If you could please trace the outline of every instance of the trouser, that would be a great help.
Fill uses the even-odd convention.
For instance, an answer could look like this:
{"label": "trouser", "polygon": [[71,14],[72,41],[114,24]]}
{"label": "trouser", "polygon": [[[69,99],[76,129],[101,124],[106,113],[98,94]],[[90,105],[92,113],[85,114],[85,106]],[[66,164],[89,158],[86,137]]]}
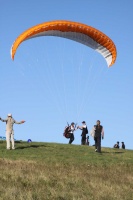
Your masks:
{"label": "trouser", "polygon": [[6,137],[7,149],[10,149],[10,140],[12,144],[12,149],[16,148],[14,146],[14,131],[8,132],[10,131],[6,131]]}
{"label": "trouser", "polygon": [[70,133],[70,137],[69,144],[71,144],[74,140],[74,134],[72,133]]}
{"label": "trouser", "polygon": [[86,136],[82,136],[81,143],[83,145],[87,144],[86,143]]}
{"label": "trouser", "polygon": [[101,153],[101,137],[95,137],[95,149],[97,149],[97,152]]}

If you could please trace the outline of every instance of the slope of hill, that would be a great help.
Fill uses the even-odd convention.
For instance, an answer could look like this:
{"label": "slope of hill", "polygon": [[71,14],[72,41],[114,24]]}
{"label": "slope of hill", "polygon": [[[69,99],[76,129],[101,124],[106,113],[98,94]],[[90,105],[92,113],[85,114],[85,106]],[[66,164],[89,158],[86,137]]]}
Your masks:
{"label": "slope of hill", "polygon": [[16,150],[5,150],[5,142],[0,144],[0,200],[24,200],[22,199],[31,200],[102,200],[133,200],[133,151],[129,150],[114,149],[108,148],[102,148],[102,152],[100,155],[94,151],[94,147],[75,145],[48,143],[41,143],[33,142],[29,144],[25,142],[16,143]]}

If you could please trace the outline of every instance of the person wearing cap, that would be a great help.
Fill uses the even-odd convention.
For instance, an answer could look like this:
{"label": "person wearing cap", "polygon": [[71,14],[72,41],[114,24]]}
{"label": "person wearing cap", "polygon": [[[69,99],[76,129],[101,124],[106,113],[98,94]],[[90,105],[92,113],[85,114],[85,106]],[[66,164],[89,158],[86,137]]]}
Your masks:
{"label": "person wearing cap", "polygon": [[81,130],[82,130],[81,138],[82,136],[81,141],[81,145],[85,145],[86,143],[86,134],[88,134],[88,131],[87,126],[85,121],[82,121],[82,126],[78,126],[77,128]]}
{"label": "person wearing cap", "polygon": [[104,138],[104,131],[103,126],[100,125],[100,120],[97,120],[95,127],[94,125],[95,129],[95,134],[94,138],[95,142],[95,151],[99,153],[101,153],[101,136],[103,140]]}
{"label": "person wearing cap", "polygon": [[69,144],[73,144],[72,143],[74,140],[74,131],[76,130],[75,123],[73,121],[70,126],[69,133],[70,133],[70,137]]}
{"label": "person wearing cap", "polygon": [[0,120],[3,122],[6,122],[6,141],[8,151],[10,148],[10,139],[12,143],[12,149],[15,149],[14,142],[14,132],[13,127],[14,123],[17,124],[21,124],[25,122],[24,120],[23,120],[19,122],[17,122],[17,121],[13,119],[12,114],[8,114],[6,119],[2,119],[0,116]]}

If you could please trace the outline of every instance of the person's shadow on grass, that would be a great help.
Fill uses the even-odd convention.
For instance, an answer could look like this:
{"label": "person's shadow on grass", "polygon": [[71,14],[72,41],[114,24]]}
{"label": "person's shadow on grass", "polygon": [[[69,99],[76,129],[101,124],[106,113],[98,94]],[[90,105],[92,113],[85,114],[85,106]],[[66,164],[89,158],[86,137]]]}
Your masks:
{"label": "person's shadow on grass", "polygon": [[17,147],[15,148],[16,150],[19,149],[32,148],[47,147],[49,146],[44,145],[28,145],[26,146]]}

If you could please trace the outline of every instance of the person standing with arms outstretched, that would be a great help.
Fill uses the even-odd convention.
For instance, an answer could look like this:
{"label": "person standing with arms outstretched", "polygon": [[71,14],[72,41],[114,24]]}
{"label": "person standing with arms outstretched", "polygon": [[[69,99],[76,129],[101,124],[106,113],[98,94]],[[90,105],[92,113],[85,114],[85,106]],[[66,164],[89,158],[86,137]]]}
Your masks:
{"label": "person standing with arms outstretched", "polygon": [[17,124],[21,124],[25,122],[24,120],[23,120],[19,122],[17,122],[17,121],[13,119],[12,114],[8,114],[7,117],[7,119],[2,119],[0,116],[0,120],[3,122],[6,122],[6,139],[7,149],[10,150],[10,139],[12,143],[12,149],[15,149],[14,142],[14,132],[13,127],[14,123]]}
{"label": "person standing with arms outstretched", "polygon": [[104,131],[103,126],[100,125],[100,120],[97,120],[95,127],[95,134],[94,138],[95,142],[95,151],[99,153],[101,153],[101,138],[104,139]]}

